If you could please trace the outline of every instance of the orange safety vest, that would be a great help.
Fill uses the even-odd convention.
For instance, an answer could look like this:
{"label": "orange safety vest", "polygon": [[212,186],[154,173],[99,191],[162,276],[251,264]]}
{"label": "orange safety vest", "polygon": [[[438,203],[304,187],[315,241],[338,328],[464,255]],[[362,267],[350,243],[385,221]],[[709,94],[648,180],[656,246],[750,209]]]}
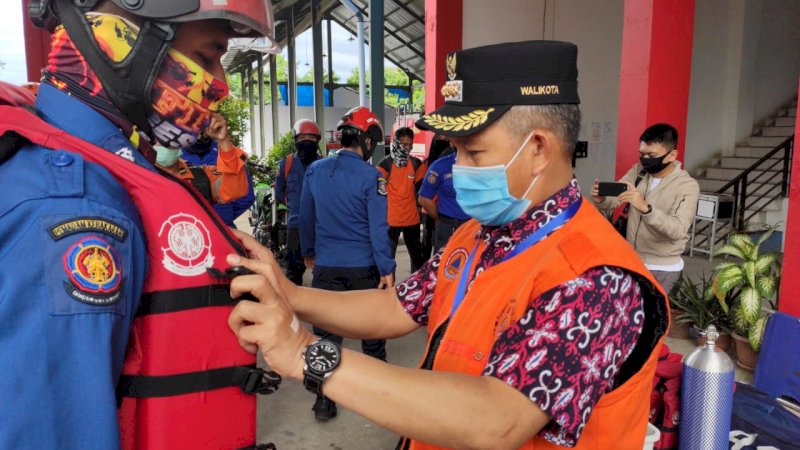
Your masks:
{"label": "orange safety vest", "polygon": [[[545,239],[511,259],[491,267],[474,280],[457,312],[449,318],[459,279],[469,252],[476,244],[479,225],[474,219],[460,227],[445,247],[437,275],[437,285],[429,311],[427,351],[422,364],[432,360],[432,370],[464,373],[481,376],[496,340],[506,329],[521,319],[531,302],[549,290],[579,276],[592,268],[605,265],[616,266],[637,274],[652,285],[651,290],[643,286],[645,318],[642,334],[634,351],[621,368],[620,374],[626,381],[614,390],[602,396],[595,407],[574,449],[642,449],[648,420],[649,402],[658,355],[668,324],[668,304],[666,295],[633,250],[589,202],[584,200],[576,215],[565,225]],[[536,436],[520,448],[525,449],[564,449]],[[410,441],[409,450],[425,450],[442,448],[417,441]],[[449,319],[449,324],[440,339],[437,332]],[[486,245],[480,242],[475,260]]]}

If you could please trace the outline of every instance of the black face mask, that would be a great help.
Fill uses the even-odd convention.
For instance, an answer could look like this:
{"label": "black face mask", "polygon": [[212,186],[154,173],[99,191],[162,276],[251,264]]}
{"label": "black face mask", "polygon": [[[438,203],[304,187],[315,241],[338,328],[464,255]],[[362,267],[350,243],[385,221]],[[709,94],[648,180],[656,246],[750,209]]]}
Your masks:
{"label": "black face mask", "polygon": [[371,159],[377,145],[375,142],[371,142],[368,148],[367,144],[363,141],[362,140],[361,146],[363,154],[363,160],[368,162]]}
{"label": "black face mask", "polygon": [[656,174],[668,167],[670,163],[664,163],[664,159],[672,152],[668,152],[668,153],[660,157],[656,157],[646,158],[640,155],[640,162],[646,172],[650,174]]}
{"label": "black face mask", "polygon": [[318,145],[316,142],[310,141],[300,141],[295,144],[299,157],[306,166],[317,159]]}

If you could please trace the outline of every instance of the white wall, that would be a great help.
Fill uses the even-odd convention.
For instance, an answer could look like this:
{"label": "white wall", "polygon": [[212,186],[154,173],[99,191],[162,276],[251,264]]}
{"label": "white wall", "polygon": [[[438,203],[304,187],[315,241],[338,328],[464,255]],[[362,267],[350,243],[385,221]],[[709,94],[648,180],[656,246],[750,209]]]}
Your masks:
{"label": "white wall", "polygon": [[[686,141],[685,167],[692,170],[719,154],[731,154],[736,144],[749,137],[755,124],[774,113],[776,109],[796,94],[800,63],[800,0],[696,0],[694,43]],[[624,0],[591,2],[592,8],[583,0],[464,0],[463,48],[504,42],[546,38],[575,42],[578,46],[579,92],[584,120],[580,139],[592,141],[592,125],[600,127],[602,143],[590,147],[589,158],[577,160],[576,174],[584,187],[596,177],[609,180],[614,174]],[[631,150],[635,151],[636,143],[631,143]]]}
{"label": "white wall", "polygon": [[[464,0],[463,48],[467,48],[504,42],[541,39],[552,39],[574,42],[578,47],[579,93],[583,118],[581,140],[590,140],[591,124],[598,124],[601,129],[600,138],[603,142],[590,146],[589,158],[577,160],[576,174],[583,188],[587,190],[595,178],[613,179],[616,150],[616,126],[619,95],[619,86],[624,0],[609,0],[593,3],[596,7],[587,7],[586,0],[548,0],[545,8],[545,0]],[[637,150],[637,143],[631,143],[632,152]]]}
{"label": "white wall", "polygon": [[798,81],[800,74],[800,0],[764,0],[761,18],[761,29],[756,64],[754,118],[757,124],[766,119],[791,98],[797,95]]}
{"label": "white wall", "polygon": [[[341,88],[334,91],[334,108],[328,107],[324,108],[324,131],[334,130],[342,116],[359,103],[358,94],[350,90]],[[260,150],[260,141],[256,130],[256,153],[262,156],[273,146],[271,109],[271,105],[265,104],[266,119],[265,124],[266,148]],[[279,115],[279,131],[281,135],[290,130],[293,125],[290,121],[289,112],[289,107],[281,104],[278,109]],[[384,112],[384,131],[388,132],[394,122],[396,114],[394,108],[386,108]],[[313,107],[297,107],[296,119],[309,119],[314,120],[315,112]],[[243,149],[249,153],[253,153],[251,149],[251,136],[249,130],[244,136],[242,140]],[[259,116],[259,108],[255,107],[255,122],[257,131]],[[325,138],[328,133],[323,133]]]}

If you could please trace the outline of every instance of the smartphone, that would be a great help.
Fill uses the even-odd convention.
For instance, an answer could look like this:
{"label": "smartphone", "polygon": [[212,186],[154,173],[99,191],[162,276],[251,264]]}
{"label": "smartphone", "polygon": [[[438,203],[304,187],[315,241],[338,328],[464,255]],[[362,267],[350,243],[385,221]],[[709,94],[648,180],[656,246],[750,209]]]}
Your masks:
{"label": "smartphone", "polygon": [[618,196],[626,191],[628,187],[627,184],[618,182],[599,182],[598,187],[598,196],[605,197],[607,196],[614,197]]}

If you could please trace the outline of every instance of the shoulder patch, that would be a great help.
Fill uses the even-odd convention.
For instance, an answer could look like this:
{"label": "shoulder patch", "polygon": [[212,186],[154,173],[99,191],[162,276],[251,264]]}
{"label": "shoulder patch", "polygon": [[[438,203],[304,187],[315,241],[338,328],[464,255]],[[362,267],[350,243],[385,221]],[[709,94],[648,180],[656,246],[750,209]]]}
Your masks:
{"label": "shoulder patch", "polygon": [[387,194],[387,182],[385,178],[381,177],[378,178],[377,187],[377,192],[379,195],[386,196]]}
{"label": "shoulder patch", "polygon": [[438,173],[432,170],[429,173],[427,180],[429,184],[435,184],[437,180],[438,176]]}
{"label": "shoulder patch", "polygon": [[466,249],[462,247],[459,247],[452,252],[448,257],[445,263],[444,272],[446,278],[452,280],[456,278],[461,272],[464,265],[468,259],[469,255]]}
{"label": "shoulder patch", "polygon": [[129,231],[122,226],[110,220],[99,217],[79,217],[77,218],[69,219],[59,223],[49,229],[49,232],[52,238],[57,241],[73,234],[86,232],[93,233],[101,233],[111,237],[121,242],[125,240]]}
{"label": "shoulder patch", "polygon": [[116,251],[108,242],[98,236],[90,236],[82,239],[70,247],[63,256],[64,268],[68,278],[64,283],[64,287],[68,295],[81,302],[89,305],[102,306],[113,304],[120,300],[121,296],[122,267]]}

